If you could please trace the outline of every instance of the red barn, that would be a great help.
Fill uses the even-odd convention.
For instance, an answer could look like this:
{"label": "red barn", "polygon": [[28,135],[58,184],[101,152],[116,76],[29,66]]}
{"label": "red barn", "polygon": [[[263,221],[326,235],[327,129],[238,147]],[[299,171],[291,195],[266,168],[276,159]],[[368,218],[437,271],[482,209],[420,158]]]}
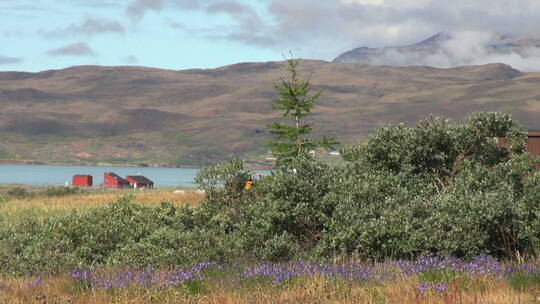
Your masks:
{"label": "red barn", "polygon": [[[537,157],[540,157],[540,131],[529,131],[528,134],[528,138],[527,142],[526,151],[533,155]],[[540,169],[540,165],[538,165],[537,168]]]}
{"label": "red barn", "polygon": [[112,172],[105,172],[104,175],[104,179],[103,186],[106,188],[120,189],[129,187],[129,183],[127,181],[116,174]]}
{"label": "red barn", "polygon": [[76,187],[92,187],[93,185],[93,177],[90,175],[74,175],[73,178],[72,185]]}
{"label": "red barn", "polygon": [[[528,131],[528,137],[526,143],[526,152],[527,152],[533,155],[533,156],[540,157],[540,131]],[[499,145],[504,145],[505,143],[505,138],[500,138],[499,143]],[[540,164],[536,167],[540,170]]]}
{"label": "red barn", "polygon": [[141,188],[153,188],[154,184],[151,180],[143,176],[139,175],[135,176],[127,176],[125,180],[134,188],[136,189]]}

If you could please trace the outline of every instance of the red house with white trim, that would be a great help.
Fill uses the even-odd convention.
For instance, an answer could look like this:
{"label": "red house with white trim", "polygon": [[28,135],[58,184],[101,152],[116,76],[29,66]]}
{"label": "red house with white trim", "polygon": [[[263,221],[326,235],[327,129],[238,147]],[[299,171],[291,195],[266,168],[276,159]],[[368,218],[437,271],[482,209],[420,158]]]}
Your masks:
{"label": "red house with white trim", "polygon": [[93,185],[93,177],[90,175],[77,175],[73,176],[72,186],[77,187],[92,187]]}
{"label": "red house with white trim", "polygon": [[138,176],[128,176],[124,179],[130,184],[130,186],[136,189],[143,188],[153,188],[154,186],[154,182],[149,179],[141,175],[136,175]]}
{"label": "red house with white trim", "polygon": [[104,174],[104,178],[103,187],[108,188],[116,189],[129,188],[130,186],[128,182],[124,179],[116,174],[112,172],[105,172]]}

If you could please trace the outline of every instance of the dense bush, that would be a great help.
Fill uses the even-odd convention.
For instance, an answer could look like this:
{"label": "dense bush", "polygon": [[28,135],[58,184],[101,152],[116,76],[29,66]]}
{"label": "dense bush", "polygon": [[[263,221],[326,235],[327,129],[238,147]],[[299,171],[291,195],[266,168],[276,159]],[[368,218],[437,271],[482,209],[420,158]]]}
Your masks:
{"label": "dense bush", "polygon": [[59,187],[49,187],[44,190],[46,191],[40,191],[30,192],[26,189],[22,187],[14,187],[0,194],[0,201],[6,201],[10,199],[21,199],[30,198],[42,195],[48,197],[55,197],[82,194],[86,193],[86,191],[79,188],[73,187],[57,186]]}
{"label": "dense bush", "polygon": [[56,216],[49,218],[42,223],[34,220],[28,220],[11,227],[3,227],[0,232],[0,273],[24,274],[30,271],[55,272],[76,267],[88,267],[100,265],[126,265],[137,267],[187,265],[203,260],[220,261],[232,256],[232,248],[227,240],[227,235],[221,232],[219,221],[210,218],[200,210],[186,207],[175,207],[167,202],[155,207],[132,203],[132,196],[126,196],[104,207],[99,207],[80,213],[76,211],[64,216]]}
{"label": "dense bush", "polygon": [[[365,258],[382,259],[389,257],[409,258],[421,255],[452,255],[462,257],[471,257],[484,253],[502,257],[510,257],[518,251],[522,253],[538,254],[538,214],[540,198],[540,175],[531,173],[528,160],[518,157],[491,168],[467,162],[454,181],[444,192],[438,193],[434,183],[429,178],[400,174],[365,174],[358,181],[349,183],[345,192],[331,194],[327,198],[338,202],[333,216],[327,225],[328,229],[317,249],[318,253],[328,257],[337,253],[348,254],[353,253]],[[520,176],[519,180],[516,184],[516,176]]]}
{"label": "dense bush", "polygon": [[[494,113],[476,114],[462,126],[437,117],[421,122],[415,127],[400,126],[383,128],[359,145],[342,150],[346,163],[333,167],[307,156],[301,156],[254,183],[252,190],[244,190],[244,183],[251,173],[238,158],[200,171],[195,181],[208,193],[199,208],[177,207],[164,203],[159,206],[145,206],[133,203],[130,196],[104,207],[49,218],[43,222],[28,220],[12,227],[0,228],[0,272],[22,274],[32,270],[54,272],[68,268],[113,265],[171,267],[205,261],[228,262],[250,260],[330,259],[355,256],[364,259],[414,258],[423,255],[451,255],[468,259],[483,253],[507,259],[516,256],[538,256],[540,252],[540,173],[534,169],[535,159],[523,152],[524,134],[508,116]],[[497,137],[507,137],[506,145],[497,144]]]}
{"label": "dense bush", "polygon": [[50,187],[45,190],[45,196],[52,197],[68,196],[69,195],[83,194],[87,192],[77,187],[60,186],[58,187]]}
{"label": "dense bush", "polygon": [[323,199],[331,190],[336,179],[336,169],[307,157],[298,157],[288,166],[276,171],[256,184],[257,199],[242,207],[242,217],[238,225],[238,239],[241,248],[258,258],[277,260],[289,259],[302,253],[309,251],[318,241],[324,228],[324,222],[332,213],[334,206]]}
{"label": "dense bush", "polygon": [[4,192],[3,196],[7,198],[23,199],[26,198],[31,197],[34,195],[32,193],[28,192],[25,188],[19,187],[14,187]]}

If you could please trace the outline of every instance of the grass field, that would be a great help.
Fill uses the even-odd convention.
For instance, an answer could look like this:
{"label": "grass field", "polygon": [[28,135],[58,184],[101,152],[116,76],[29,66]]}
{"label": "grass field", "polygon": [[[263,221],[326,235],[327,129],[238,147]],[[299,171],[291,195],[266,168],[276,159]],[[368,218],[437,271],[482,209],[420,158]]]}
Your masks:
{"label": "grass field", "polygon": [[[174,193],[174,188],[167,188],[148,190],[94,190],[80,194],[52,197],[41,195],[47,188],[45,187],[29,187],[28,191],[35,194],[34,196],[22,198],[6,198],[0,205],[0,213],[4,219],[4,223],[13,223],[25,218],[35,218],[42,220],[48,216],[58,214],[67,213],[73,209],[82,210],[106,205],[122,196],[131,194],[135,195],[135,201],[144,204],[158,204],[165,201],[173,203],[175,205],[186,205],[195,206],[205,196],[192,190],[186,190],[182,193]],[[10,187],[4,186],[4,190]]]}
{"label": "grass field", "polygon": [[[148,270],[111,269],[75,270],[61,275],[34,274],[23,277],[0,277],[0,303],[202,303],[383,303],[473,303],[477,304],[540,303],[540,260],[531,260],[528,264],[500,263],[485,256],[473,261],[465,262],[457,260],[427,258],[411,262],[401,261],[374,264],[361,262],[336,264],[312,264],[301,262],[277,264],[223,265],[214,264],[198,265],[191,269]],[[190,190],[175,194],[170,188],[144,191],[92,191],[80,194],[55,197],[47,197],[42,194],[47,188],[28,188],[34,196],[20,199],[10,198],[0,203],[0,213],[4,219],[4,226],[29,217],[35,217],[42,220],[51,215],[67,213],[73,209],[80,210],[103,206],[123,195],[134,194],[136,202],[144,204],[158,204],[165,201],[178,205],[196,206],[205,195]]]}

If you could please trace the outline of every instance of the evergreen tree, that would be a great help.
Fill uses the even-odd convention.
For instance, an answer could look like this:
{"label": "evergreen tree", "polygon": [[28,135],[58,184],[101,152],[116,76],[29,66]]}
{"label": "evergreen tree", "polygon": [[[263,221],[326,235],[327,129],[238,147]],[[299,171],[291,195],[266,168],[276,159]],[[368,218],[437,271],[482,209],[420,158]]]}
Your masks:
{"label": "evergreen tree", "polygon": [[308,136],[313,129],[306,123],[301,120],[309,114],[316,101],[322,94],[322,90],[310,95],[310,77],[301,80],[296,70],[301,60],[291,58],[286,61],[287,69],[291,77],[287,79],[281,78],[280,83],[274,85],[274,88],[278,94],[278,98],[272,100],[273,109],[284,111],[282,115],[285,118],[290,118],[289,123],[274,122],[268,125],[270,132],[279,139],[268,143],[272,153],[278,159],[278,165],[285,165],[295,158],[301,155],[308,155],[309,151],[319,147],[329,148],[333,145],[338,143],[333,139],[325,137],[318,140],[312,138]]}

